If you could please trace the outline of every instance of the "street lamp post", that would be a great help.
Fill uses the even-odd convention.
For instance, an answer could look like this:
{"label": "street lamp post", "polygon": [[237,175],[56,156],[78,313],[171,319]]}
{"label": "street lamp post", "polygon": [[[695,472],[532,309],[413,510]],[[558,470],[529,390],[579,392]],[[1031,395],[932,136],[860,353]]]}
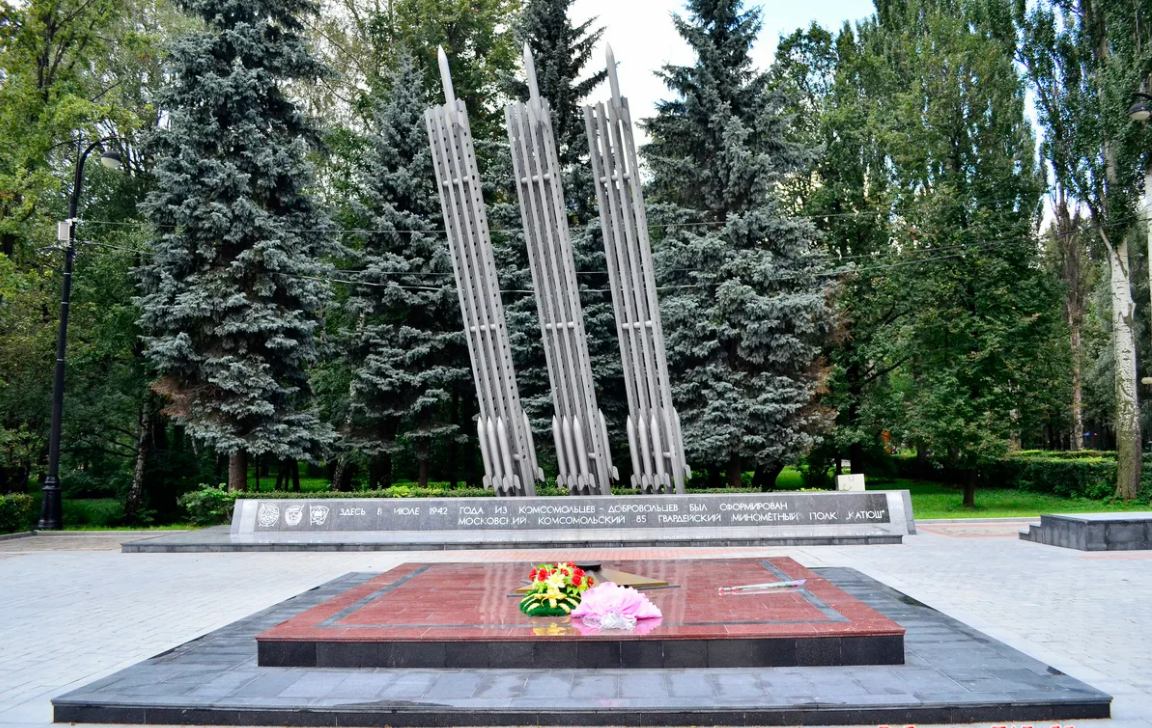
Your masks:
{"label": "street lamp post", "polygon": [[[62,498],[59,480],[59,467],[64,393],[65,361],[73,266],[75,254],[75,237],[79,199],[82,190],[84,164],[90,153],[113,137],[109,137],[92,143],[80,153],[77,162],[68,220],[58,223],[58,240],[65,244],[65,260],[63,274],[61,306],[60,310],[50,433],[48,471],[42,491],[41,511],[38,530],[58,530],[62,528]],[[122,158],[114,151],[103,151],[100,162],[107,168],[118,169]]]}

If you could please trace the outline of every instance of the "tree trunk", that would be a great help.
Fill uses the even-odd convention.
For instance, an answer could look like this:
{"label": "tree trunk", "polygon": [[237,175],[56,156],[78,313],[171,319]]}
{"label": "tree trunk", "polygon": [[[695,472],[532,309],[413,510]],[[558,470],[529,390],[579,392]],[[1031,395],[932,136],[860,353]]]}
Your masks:
{"label": "tree trunk", "polygon": [[291,464],[291,469],[293,484],[293,488],[294,492],[301,492],[301,488],[299,470],[299,460],[293,460]]}
{"label": "tree trunk", "polygon": [[233,492],[245,490],[247,486],[247,452],[244,450],[238,450],[229,457],[228,480],[228,489]]}
{"label": "tree trunk", "polygon": [[136,522],[143,508],[143,497],[145,472],[151,440],[151,403],[149,397],[145,397],[141,407],[139,418],[136,459],[132,481],[125,502],[125,519],[130,523]]}
{"label": "tree trunk", "polygon": [[254,470],[255,480],[255,492],[261,492],[261,473],[262,461],[266,460],[266,456],[262,457],[259,455],[254,456],[255,462]]}
{"label": "tree trunk", "polygon": [[[1141,444],[1137,385],[1136,350],[1133,329],[1135,303],[1132,298],[1130,260],[1126,235],[1115,245],[1111,242],[1106,223],[1113,222],[1106,206],[1102,213],[1094,212],[1095,222],[1099,224],[1097,232],[1105,244],[1108,253],[1112,299],[1113,341],[1115,372],[1116,404],[1115,422],[1117,461],[1117,497],[1133,500],[1139,492],[1141,469]],[[1083,1],[1080,6],[1085,12],[1086,22],[1097,30],[1097,75],[1102,75],[1102,69],[1108,65],[1111,45],[1106,20],[1097,6]],[[1119,186],[1116,150],[1111,140],[1105,135],[1102,147],[1105,164],[1105,194]],[[1107,193],[1104,198],[1107,205]]]}
{"label": "tree trunk", "polygon": [[344,492],[351,491],[352,475],[352,469],[349,465],[347,456],[340,456],[334,462],[331,467],[330,479],[334,490]]}
{"label": "tree trunk", "polygon": [[967,508],[975,508],[975,495],[977,483],[977,472],[975,468],[972,468],[967,471],[963,490],[963,506]]}
{"label": "tree trunk", "polygon": [[754,472],[753,479],[753,486],[759,488],[762,492],[766,492],[775,489],[776,481],[784,466],[778,464],[768,465],[758,464]]}
{"label": "tree trunk", "polygon": [[1127,500],[1135,499],[1139,492],[1141,468],[1141,444],[1137,384],[1136,346],[1133,328],[1135,308],[1131,293],[1129,260],[1127,239],[1123,239],[1113,248],[1109,246],[1110,280],[1112,299],[1113,342],[1117,409],[1115,419],[1117,450],[1117,497]]}
{"label": "tree trunk", "polygon": [[726,470],[727,487],[731,488],[738,488],[742,487],[742,462],[739,454],[732,454],[729,459]]}
{"label": "tree trunk", "polygon": [[1061,254],[1062,272],[1065,293],[1064,304],[1066,322],[1069,327],[1071,366],[1071,429],[1069,433],[1069,447],[1073,450],[1081,450],[1083,445],[1082,382],[1081,366],[1082,354],[1082,324],[1086,311],[1086,295],[1082,264],[1083,254],[1083,240],[1078,233],[1076,222],[1071,217],[1063,189],[1059,188],[1055,209],[1055,217],[1058,248]]}
{"label": "tree trunk", "polygon": [[864,449],[862,444],[858,442],[853,442],[849,447],[849,466],[851,474],[862,474],[865,472],[864,453]]}
{"label": "tree trunk", "polygon": [[423,457],[419,460],[418,469],[418,486],[421,488],[427,488],[429,477],[429,463],[427,457]]}
{"label": "tree trunk", "polygon": [[1071,430],[1069,434],[1069,446],[1072,451],[1079,451],[1083,449],[1083,435],[1084,431],[1083,418],[1083,405],[1081,359],[1082,339],[1081,328],[1078,322],[1070,331],[1070,342],[1072,351],[1071,372],[1072,395],[1071,412]]}
{"label": "tree trunk", "polygon": [[707,487],[711,489],[718,489],[722,487],[721,470],[717,467],[711,466],[707,468],[708,478]]}
{"label": "tree trunk", "polygon": [[392,458],[390,454],[382,453],[371,458],[369,465],[369,476],[370,488],[374,490],[379,489],[385,489],[391,486],[391,480]]}
{"label": "tree trunk", "polygon": [[[1144,217],[1146,225],[1146,239],[1148,250],[1148,269],[1150,290],[1150,297],[1152,297],[1152,164],[1146,169],[1144,181]],[[1149,308],[1150,314],[1152,316],[1152,307]],[[1141,92],[1146,91],[1142,87]]]}

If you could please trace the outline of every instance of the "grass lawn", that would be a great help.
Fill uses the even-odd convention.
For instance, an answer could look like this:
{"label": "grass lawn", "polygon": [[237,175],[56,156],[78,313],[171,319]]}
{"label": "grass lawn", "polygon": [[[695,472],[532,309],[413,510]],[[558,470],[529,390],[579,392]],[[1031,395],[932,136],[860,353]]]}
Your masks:
{"label": "grass lawn", "polygon": [[899,479],[877,479],[868,483],[868,490],[910,490],[914,514],[917,519],[960,518],[1034,517],[1044,513],[1053,513],[1147,511],[1152,509],[1147,503],[1115,503],[1079,498],[1066,498],[1052,495],[1032,493],[1011,489],[977,489],[975,508],[963,508],[962,503],[962,490],[942,483]]}

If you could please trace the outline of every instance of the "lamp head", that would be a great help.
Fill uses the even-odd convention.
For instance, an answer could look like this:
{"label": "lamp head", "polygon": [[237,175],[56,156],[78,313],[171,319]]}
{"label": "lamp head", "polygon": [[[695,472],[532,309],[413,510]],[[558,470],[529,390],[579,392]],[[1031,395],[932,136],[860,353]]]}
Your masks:
{"label": "lamp head", "polygon": [[101,157],[101,163],[105,168],[115,170],[120,169],[122,162],[121,154],[114,150],[108,150],[103,153]]}
{"label": "lamp head", "polygon": [[1152,96],[1147,95],[1142,93],[1134,94],[1134,102],[1128,112],[1129,116],[1133,121],[1140,122],[1148,121],[1152,116],[1152,108],[1149,103],[1152,102]]}

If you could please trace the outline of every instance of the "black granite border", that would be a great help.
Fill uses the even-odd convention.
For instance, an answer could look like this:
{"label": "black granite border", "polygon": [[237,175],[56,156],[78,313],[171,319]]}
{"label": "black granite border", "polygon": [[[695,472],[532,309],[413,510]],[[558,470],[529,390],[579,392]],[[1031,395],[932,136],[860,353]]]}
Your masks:
{"label": "black granite border", "polygon": [[1098,719],[1111,717],[1108,702],[1065,706],[1055,710],[1051,705],[1018,703],[1009,705],[886,707],[841,707],[770,708],[747,710],[678,709],[674,710],[566,710],[562,712],[506,709],[458,712],[435,709],[371,709],[328,711],[304,708],[297,710],[223,708],[189,709],[141,707],[121,708],[76,705],[56,708],[55,723],[106,723],[164,725],[275,726],[362,727],[389,726],[395,728],[510,726],[813,726],[872,724],[957,724],[996,721],[1022,721]]}
{"label": "black granite border", "polygon": [[578,669],[727,668],[756,667],[896,665],[904,664],[904,639],[902,635],[845,636],[756,639],[668,639],[516,642],[510,641],[291,641],[259,640],[258,645],[258,666],[267,667],[364,668]]}
{"label": "black granite border", "polygon": [[[840,667],[602,669],[478,670],[469,668],[347,669],[257,667],[255,635],[373,577],[353,573],[53,700],[56,721],[132,724],[333,726],[623,725],[627,726],[883,724],[1054,721],[1109,717],[1111,697],[848,568],[814,570],[838,587],[905,627],[905,665]],[[821,640],[808,640],[805,648],[825,643]]]}

